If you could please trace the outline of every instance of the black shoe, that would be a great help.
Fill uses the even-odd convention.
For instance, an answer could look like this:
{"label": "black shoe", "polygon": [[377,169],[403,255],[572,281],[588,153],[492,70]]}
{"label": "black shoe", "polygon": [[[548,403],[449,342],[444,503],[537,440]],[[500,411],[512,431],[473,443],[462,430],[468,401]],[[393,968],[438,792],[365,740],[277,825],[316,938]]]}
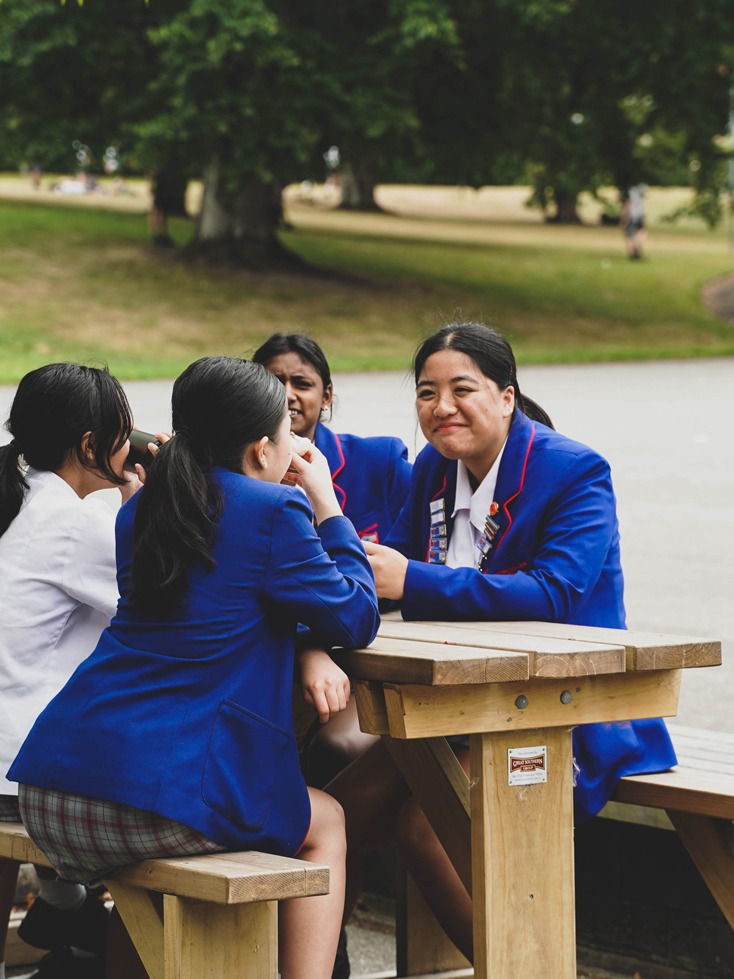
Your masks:
{"label": "black shoe", "polygon": [[30,975],[29,979],[105,979],[106,972],[105,957],[101,955],[91,959],[87,959],[74,955],[70,948],[58,948],[50,952],[39,961],[37,970]]}
{"label": "black shoe", "polygon": [[332,974],[332,979],[349,979],[351,973],[349,960],[347,952],[347,936],[346,929],[342,927],[339,938],[334,967]]}
{"label": "black shoe", "polygon": [[18,927],[18,936],[29,945],[39,948],[56,950],[65,946],[72,946],[96,954],[104,953],[109,914],[96,891],[89,891],[81,907],[75,911],[61,910],[50,905],[41,898],[36,898]]}

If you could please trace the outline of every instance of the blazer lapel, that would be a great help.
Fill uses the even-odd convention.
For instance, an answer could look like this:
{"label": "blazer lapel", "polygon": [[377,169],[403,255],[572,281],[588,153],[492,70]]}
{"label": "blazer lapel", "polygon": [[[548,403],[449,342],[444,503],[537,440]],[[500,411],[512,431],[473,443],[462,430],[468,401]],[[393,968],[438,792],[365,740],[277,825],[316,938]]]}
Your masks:
{"label": "blazer lapel", "polygon": [[508,438],[502,458],[495,493],[495,498],[499,505],[499,511],[495,519],[501,526],[491,553],[495,556],[513,522],[512,510],[515,503],[524,490],[527,465],[535,435],[536,425],[518,409],[516,409]]}
{"label": "blazer lapel", "polygon": [[338,484],[337,479],[344,468],[345,459],[338,435],[318,422],[316,429],[314,440],[315,445],[327,458],[337,499],[343,511],[346,500],[346,491]]}

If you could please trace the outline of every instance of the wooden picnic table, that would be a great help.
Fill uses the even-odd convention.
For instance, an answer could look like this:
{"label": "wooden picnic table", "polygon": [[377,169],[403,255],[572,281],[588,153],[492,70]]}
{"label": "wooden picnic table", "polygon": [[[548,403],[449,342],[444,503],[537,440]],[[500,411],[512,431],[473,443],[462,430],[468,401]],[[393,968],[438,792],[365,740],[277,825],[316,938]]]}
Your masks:
{"label": "wooden picnic table", "polygon": [[[361,727],[366,732],[381,735],[474,899],[474,979],[517,979],[520,975],[544,979],[576,979],[573,838],[572,727],[579,724],[676,715],[682,669],[717,665],[722,661],[719,641],[540,622],[409,622],[389,613],[372,647],[345,653],[346,666],[354,682]],[[470,734],[471,784],[445,739],[447,735]]]}

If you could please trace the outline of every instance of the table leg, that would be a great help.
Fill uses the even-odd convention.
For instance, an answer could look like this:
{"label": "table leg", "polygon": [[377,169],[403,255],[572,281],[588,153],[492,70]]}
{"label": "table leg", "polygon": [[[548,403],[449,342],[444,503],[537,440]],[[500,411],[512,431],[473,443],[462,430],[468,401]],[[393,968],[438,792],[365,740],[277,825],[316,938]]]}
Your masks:
{"label": "table leg", "polygon": [[[475,979],[516,979],[524,975],[538,979],[576,979],[572,780],[572,746],[570,729],[549,728],[532,731],[471,735],[471,804]],[[533,770],[532,756],[524,766],[518,763],[519,784],[512,784],[508,771],[508,751],[530,747],[541,749],[531,755],[545,758],[545,781],[531,781],[540,776],[540,767]]]}

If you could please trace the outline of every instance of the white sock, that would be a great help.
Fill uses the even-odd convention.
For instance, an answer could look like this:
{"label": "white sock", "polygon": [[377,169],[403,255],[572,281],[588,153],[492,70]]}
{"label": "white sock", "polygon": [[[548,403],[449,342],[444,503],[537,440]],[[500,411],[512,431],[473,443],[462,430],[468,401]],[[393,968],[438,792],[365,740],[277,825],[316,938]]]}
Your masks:
{"label": "white sock", "polygon": [[67,881],[41,879],[39,896],[47,903],[56,909],[68,911],[76,911],[82,906],[86,898],[86,888],[81,884],[72,883]]}
{"label": "white sock", "polygon": [[4,960],[3,962],[0,962],[0,979],[6,979],[5,964]]}

